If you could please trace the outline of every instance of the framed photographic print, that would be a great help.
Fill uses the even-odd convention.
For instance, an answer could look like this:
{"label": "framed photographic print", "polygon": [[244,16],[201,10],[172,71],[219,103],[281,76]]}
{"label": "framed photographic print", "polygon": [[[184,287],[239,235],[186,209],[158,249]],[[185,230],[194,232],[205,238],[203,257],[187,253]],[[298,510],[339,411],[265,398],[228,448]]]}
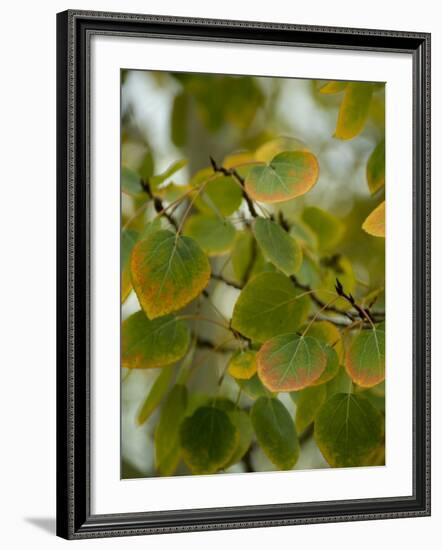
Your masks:
{"label": "framed photographic print", "polygon": [[430,35],[423,33],[337,28],[110,13],[66,11],[57,20],[58,230],[57,534],[67,539],[420,516],[430,514],[430,203]]}

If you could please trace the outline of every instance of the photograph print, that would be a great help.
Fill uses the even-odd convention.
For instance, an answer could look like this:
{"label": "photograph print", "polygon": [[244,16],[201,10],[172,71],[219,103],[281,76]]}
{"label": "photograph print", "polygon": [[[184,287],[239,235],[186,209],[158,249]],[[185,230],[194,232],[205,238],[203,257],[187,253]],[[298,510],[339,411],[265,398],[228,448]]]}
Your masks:
{"label": "photograph print", "polygon": [[121,76],[121,479],[337,468],[380,467],[386,463],[385,428],[385,87],[383,82],[334,81],[237,75],[163,72],[124,69]]}

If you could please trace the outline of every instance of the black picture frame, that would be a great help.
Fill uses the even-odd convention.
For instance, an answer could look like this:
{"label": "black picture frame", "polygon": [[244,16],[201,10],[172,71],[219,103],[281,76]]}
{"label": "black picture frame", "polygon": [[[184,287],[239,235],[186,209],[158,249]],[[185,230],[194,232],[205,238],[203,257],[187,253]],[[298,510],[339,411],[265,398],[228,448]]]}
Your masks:
{"label": "black picture frame", "polygon": [[[70,10],[57,14],[57,379],[57,535],[69,539],[167,533],[172,532],[239,528],[423,516],[430,515],[430,34],[420,33],[235,21],[213,20]],[[273,505],[254,505],[238,507],[92,515],[90,509],[90,381],[90,291],[89,286],[90,240],[89,232],[90,221],[88,160],[89,136],[88,120],[89,112],[89,43],[93,34],[163,37],[185,40],[217,41],[405,53],[411,54],[413,59],[413,270],[413,373],[414,378],[413,427],[413,496]]]}

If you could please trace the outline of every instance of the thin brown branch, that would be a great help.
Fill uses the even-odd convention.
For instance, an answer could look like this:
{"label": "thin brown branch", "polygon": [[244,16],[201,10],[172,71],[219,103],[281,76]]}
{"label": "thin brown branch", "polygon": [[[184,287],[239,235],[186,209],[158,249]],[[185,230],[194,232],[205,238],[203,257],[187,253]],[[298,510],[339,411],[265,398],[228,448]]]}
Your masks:
{"label": "thin brown branch", "polygon": [[213,169],[215,173],[222,173],[223,175],[230,176],[234,177],[242,188],[242,194],[247,204],[250,213],[252,217],[256,218],[258,215],[255,208],[252,200],[245,190],[245,180],[235,169],[231,168],[226,168],[219,164],[211,157],[209,157]]}
{"label": "thin brown branch", "polygon": [[177,231],[178,229],[178,225],[174,218],[166,211],[160,198],[154,195],[148,182],[141,179],[140,184],[142,188],[148,195],[153,201],[155,211],[163,216],[174,226]]}

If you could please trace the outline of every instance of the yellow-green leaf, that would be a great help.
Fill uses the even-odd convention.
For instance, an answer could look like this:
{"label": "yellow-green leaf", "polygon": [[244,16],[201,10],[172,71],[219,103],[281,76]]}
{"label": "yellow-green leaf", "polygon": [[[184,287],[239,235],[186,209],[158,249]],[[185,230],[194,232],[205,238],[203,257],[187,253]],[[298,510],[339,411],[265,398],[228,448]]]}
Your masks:
{"label": "yellow-green leaf", "polygon": [[345,226],[337,217],[326,211],[317,207],[311,206],[304,209],[302,216],[303,220],[312,230],[317,236],[319,249],[322,251],[329,251],[334,249],[341,239],[345,231]]}
{"label": "yellow-green leaf", "polygon": [[203,214],[197,214],[188,218],[184,227],[184,234],[196,241],[201,248],[205,252],[210,256],[214,256],[223,254],[232,248],[235,238],[235,229],[231,223],[226,220],[221,219],[217,217]]}
{"label": "yellow-green leaf", "polygon": [[239,433],[229,417],[228,413],[214,406],[202,406],[195,411],[193,415],[185,419],[180,428],[180,442],[184,460],[194,474],[214,473],[225,466],[233,455],[239,440]]}
{"label": "yellow-green leaf", "polygon": [[364,128],[369,112],[373,91],[373,84],[365,82],[350,82],[346,88],[343,100],[340,107],[335,134],[335,138],[346,140],[351,139],[358,135]]}
{"label": "yellow-green leaf", "polygon": [[153,320],[149,320],[143,311],[138,311],[122,322],[122,351],[121,362],[123,368],[154,368],[167,366],[179,360],[186,354],[190,340],[190,332],[186,323],[170,315]]}
{"label": "yellow-green leaf", "polygon": [[314,387],[309,387],[297,392],[289,394],[296,404],[296,409],[295,426],[298,433],[302,433],[315,419],[320,409],[325,402],[327,397],[327,391],[325,385]]}
{"label": "yellow-green leaf", "polygon": [[272,396],[272,392],[268,391],[260,380],[257,374],[255,374],[249,379],[236,379],[237,384],[245,394],[253,399],[265,396]]}
{"label": "yellow-green leaf", "polygon": [[383,139],[377,145],[370,156],[367,165],[366,173],[369,190],[373,194],[385,185],[385,140]]}
{"label": "yellow-green leaf", "polygon": [[250,264],[254,263],[253,250],[256,245],[253,236],[250,231],[246,230],[237,232],[231,255],[231,259],[233,271],[236,278],[240,283],[243,283],[248,274],[250,275],[253,266]]}
{"label": "yellow-green leaf", "polygon": [[161,230],[151,234],[145,239],[138,242],[133,249],[131,259],[131,270],[133,286],[142,307],[148,316],[152,319],[180,309],[199,295],[206,286],[209,280],[211,271],[208,259],[197,243],[192,239],[186,236],[181,236],[166,230]]}
{"label": "yellow-green leaf", "polygon": [[195,206],[202,212],[208,214],[216,214],[220,216],[229,216],[235,212],[240,206],[242,201],[242,191],[240,185],[230,176],[219,175],[211,179],[206,183],[202,192],[197,197],[195,201]]}
{"label": "yellow-green leaf", "polygon": [[346,81],[329,81],[322,85],[319,89],[320,93],[325,94],[335,94],[344,91],[348,84],[348,82]]}
{"label": "yellow-green leaf", "polygon": [[376,385],[383,381],[385,377],[385,323],[374,325],[373,329],[362,330],[355,337],[346,355],[346,368],[347,372],[354,382],[360,386],[365,387],[371,387]]}
{"label": "yellow-green leaf", "polygon": [[346,393],[337,393],[327,400],[320,410],[316,418],[314,434],[317,445],[329,465],[333,467],[354,467],[371,465],[376,458],[376,453],[383,441],[384,431],[384,421],[382,416],[369,401],[357,395]]}
{"label": "yellow-green leaf", "polygon": [[187,94],[181,93],[175,97],[173,104],[171,118],[171,138],[174,144],[178,147],[184,146],[187,140],[187,132],[188,110],[189,99]]}
{"label": "yellow-green leaf", "polygon": [[226,468],[240,461],[248,450],[252,442],[254,433],[250,417],[247,411],[235,409],[228,412],[229,418],[235,426],[239,434],[238,442],[232,456],[231,457],[224,467]]}
{"label": "yellow-green leaf", "polygon": [[167,391],[174,376],[174,366],[166,367],[161,369],[156,379],[145,398],[144,402],[143,402],[137,415],[137,424],[141,426],[148,420],[153,412],[157,407],[167,392]]}
{"label": "yellow-green leaf", "polygon": [[376,207],[369,215],[363,223],[362,228],[369,234],[378,237],[385,237],[385,201],[384,201]]}
{"label": "yellow-green leaf", "polygon": [[326,367],[327,357],[322,346],[318,340],[309,336],[300,336],[294,333],[289,333],[277,336],[269,340],[262,346],[257,355],[258,375],[265,387],[274,392],[286,391],[290,392],[299,390],[309,386],[318,379]]}
{"label": "yellow-green leaf", "polygon": [[130,229],[123,229],[121,232],[121,299],[123,303],[126,300],[131,290],[132,286],[130,275],[129,261],[132,250],[138,238],[138,232]]}
{"label": "yellow-green leaf", "polygon": [[169,394],[162,408],[160,418],[156,428],[154,437],[155,449],[155,462],[158,473],[163,476],[170,476],[174,474],[181,458],[181,453],[179,441],[179,428],[181,420],[185,415],[188,401],[187,390],[184,385],[176,385]]}
{"label": "yellow-green leaf", "polygon": [[136,172],[132,170],[127,167],[123,166],[121,172],[121,186],[123,193],[127,194],[134,197],[138,197],[144,193],[140,182],[141,181],[140,177]]}
{"label": "yellow-green leaf", "polygon": [[268,219],[261,218],[257,218],[254,223],[254,232],[257,242],[266,258],[285,274],[289,276],[295,274],[300,268],[302,260],[302,251],[295,239],[288,234],[280,225]]}
{"label": "yellow-green leaf", "polygon": [[280,153],[273,158],[270,164],[254,166],[250,169],[245,181],[245,188],[250,197],[256,200],[268,203],[275,203],[289,200],[304,194],[314,186],[319,176],[319,166],[316,158],[311,152],[305,151],[296,151],[294,152],[284,152]]}
{"label": "yellow-green leaf", "polygon": [[279,273],[266,272],[257,275],[248,282],[239,296],[235,304],[232,319],[232,327],[243,335],[259,342],[263,342],[279,334],[295,331],[305,321],[310,309],[310,299],[306,296],[299,296],[300,292],[295,287],[288,277]]}
{"label": "yellow-green leaf", "polygon": [[157,189],[159,185],[164,182],[177,172],[187,165],[188,161],[184,158],[173,163],[163,172],[157,175],[153,176],[149,178],[149,183],[153,189]]}
{"label": "yellow-green leaf", "polygon": [[252,350],[246,350],[244,351],[240,350],[233,355],[229,362],[228,367],[228,371],[231,376],[237,379],[249,379],[255,374],[257,369],[256,360],[256,352]]}
{"label": "yellow-green leaf", "polygon": [[254,404],[251,410],[251,420],[259,443],[267,457],[279,468],[283,470],[290,470],[296,463],[299,456],[299,444],[293,421],[289,413],[282,403],[277,398],[264,397],[260,397]]}

